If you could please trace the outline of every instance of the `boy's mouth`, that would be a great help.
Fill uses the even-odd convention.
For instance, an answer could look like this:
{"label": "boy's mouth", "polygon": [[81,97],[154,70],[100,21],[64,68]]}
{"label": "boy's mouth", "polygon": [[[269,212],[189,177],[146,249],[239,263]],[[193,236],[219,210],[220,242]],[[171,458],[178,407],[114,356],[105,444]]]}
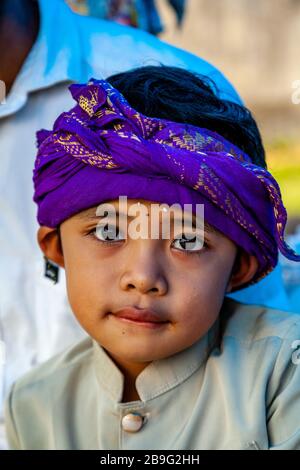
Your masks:
{"label": "boy's mouth", "polygon": [[165,320],[158,314],[152,310],[143,309],[139,309],[134,307],[127,307],[117,311],[112,314],[122,321],[126,322],[133,323],[143,326],[154,328],[158,328],[170,322]]}

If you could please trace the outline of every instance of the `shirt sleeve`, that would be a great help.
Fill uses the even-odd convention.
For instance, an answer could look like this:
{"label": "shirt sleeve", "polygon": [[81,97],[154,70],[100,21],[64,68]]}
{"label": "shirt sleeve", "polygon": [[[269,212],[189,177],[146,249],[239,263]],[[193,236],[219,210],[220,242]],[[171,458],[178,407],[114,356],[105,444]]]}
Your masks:
{"label": "shirt sleeve", "polygon": [[300,316],[298,320],[292,325],[282,341],[282,344],[275,364],[273,373],[269,383],[268,392],[267,422],[269,438],[269,450],[300,450]]}
{"label": "shirt sleeve", "polygon": [[14,415],[14,402],[15,398],[14,393],[14,384],[11,389],[7,400],[5,406],[5,423],[6,435],[10,451],[11,450],[21,450],[21,445],[18,434],[15,420]]}

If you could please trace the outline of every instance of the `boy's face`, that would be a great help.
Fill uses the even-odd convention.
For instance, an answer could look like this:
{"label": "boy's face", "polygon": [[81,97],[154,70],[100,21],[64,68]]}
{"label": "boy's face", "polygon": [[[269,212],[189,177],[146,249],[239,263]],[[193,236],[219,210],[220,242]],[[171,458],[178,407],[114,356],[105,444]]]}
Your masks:
{"label": "boy's face", "polygon": [[[104,239],[101,229],[101,219],[96,217],[96,207],[80,213],[63,222],[60,228],[63,256],[61,264],[65,267],[69,300],[74,313],[83,328],[114,357],[137,363],[145,363],[172,355],[190,346],[206,333],[218,317],[230,279],[237,252],[236,245],[220,233],[208,227],[204,232],[204,246],[197,249],[197,241],[186,249],[186,244],[179,241],[174,242],[174,231],[168,239],[151,239],[113,238],[108,241]],[[157,322],[140,322],[121,318],[115,314],[124,308],[132,308],[150,310],[155,314]],[[149,210],[148,217],[151,222],[150,201],[140,201]],[[127,200],[128,210],[137,200]],[[118,210],[118,201],[111,202]]]}

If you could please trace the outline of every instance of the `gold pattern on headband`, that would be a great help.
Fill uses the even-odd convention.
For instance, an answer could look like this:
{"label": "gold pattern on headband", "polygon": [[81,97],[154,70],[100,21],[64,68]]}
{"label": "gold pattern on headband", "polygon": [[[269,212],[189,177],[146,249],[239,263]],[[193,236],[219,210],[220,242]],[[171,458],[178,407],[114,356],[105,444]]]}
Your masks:
{"label": "gold pattern on headband", "polygon": [[[249,222],[247,222],[241,210],[238,205],[235,197],[227,192],[224,198],[224,192],[220,192],[219,188],[222,186],[222,181],[203,161],[200,165],[196,183],[193,187],[196,191],[201,185],[205,192],[211,199],[214,204],[225,212],[228,216],[249,233],[256,237],[261,244],[265,245],[265,241],[260,236],[259,231]],[[206,180],[207,184],[204,184]]]}
{"label": "gold pattern on headband", "polygon": [[89,90],[90,98],[88,98],[85,96],[81,95],[79,98],[78,102],[80,107],[91,117],[93,116],[94,112],[94,107],[98,104],[98,100],[96,92],[94,92],[91,90]]}
{"label": "gold pattern on headband", "polygon": [[118,114],[114,111],[110,109],[106,108],[104,109],[100,109],[95,113],[94,114],[95,117],[100,118],[107,115],[116,115]]}
{"label": "gold pattern on headband", "polygon": [[124,125],[122,124],[114,124],[114,126],[113,126],[115,131],[119,131],[123,129],[124,127]]}
{"label": "gold pattern on headband", "polygon": [[78,116],[73,110],[72,112],[66,113],[65,112],[64,116],[67,122],[71,122],[75,121],[81,125],[82,126],[86,128],[88,127],[88,125],[87,121],[84,121],[78,117]]}
{"label": "gold pattern on headband", "polygon": [[63,136],[61,134],[58,138],[54,139],[54,143],[56,143],[62,146],[66,152],[76,158],[80,158],[84,163],[88,163],[92,165],[99,165],[104,168],[113,168],[118,166],[113,161],[111,155],[103,153],[98,150],[90,150],[82,146],[82,144],[71,134],[69,133]]}

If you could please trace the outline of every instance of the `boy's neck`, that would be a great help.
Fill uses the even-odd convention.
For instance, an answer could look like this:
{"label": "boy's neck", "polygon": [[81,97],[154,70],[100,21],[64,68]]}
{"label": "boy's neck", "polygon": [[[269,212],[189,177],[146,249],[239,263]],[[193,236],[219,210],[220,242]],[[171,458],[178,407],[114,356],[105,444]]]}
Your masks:
{"label": "boy's neck", "polygon": [[106,351],[124,376],[124,384],[122,402],[128,402],[133,401],[140,400],[138,393],[135,386],[136,379],[138,376],[151,362],[140,363],[136,362],[131,362],[121,359],[117,356],[111,353],[106,350]]}
{"label": "boy's neck", "polygon": [[124,382],[124,386],[122,399],[122,403],[125,403],[134,401],[138,401],[141,399],[140,398],[135,386],[135,382],[131,383],[125,378]]}

